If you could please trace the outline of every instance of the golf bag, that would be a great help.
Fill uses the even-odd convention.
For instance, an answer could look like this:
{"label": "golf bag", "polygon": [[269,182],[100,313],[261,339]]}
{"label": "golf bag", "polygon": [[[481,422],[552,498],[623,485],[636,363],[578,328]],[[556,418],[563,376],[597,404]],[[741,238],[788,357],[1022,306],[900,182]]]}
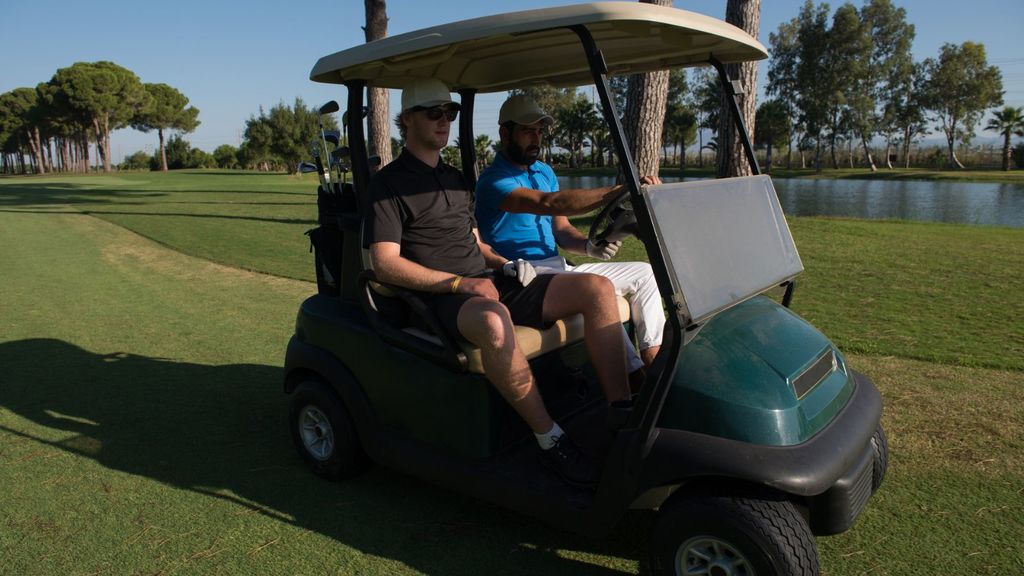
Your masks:
{"label": "golf bag", "polygon": [[350,215],[355,212],[355,194],[350,183],[339,184],[335,182],[332,193],[325,193],[322,188],[318,188],[318,200],[319,226],[305,232],[310,239],[310,251],[314,253],[318,292],[323,295],[336,296],[340,295],[344,239],[339,220],[342,214]]}

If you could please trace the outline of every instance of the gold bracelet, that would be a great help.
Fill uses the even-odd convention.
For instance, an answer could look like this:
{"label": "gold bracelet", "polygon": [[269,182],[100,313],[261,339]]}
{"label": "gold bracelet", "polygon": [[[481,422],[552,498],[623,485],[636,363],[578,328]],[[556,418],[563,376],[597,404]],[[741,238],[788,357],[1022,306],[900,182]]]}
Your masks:
{"label": "gold bracelet", "polygon": [[451,293],[457,293],[458,287],[463,277],[458,275],[456,275],[454,280],[452,281],[451,288]]}

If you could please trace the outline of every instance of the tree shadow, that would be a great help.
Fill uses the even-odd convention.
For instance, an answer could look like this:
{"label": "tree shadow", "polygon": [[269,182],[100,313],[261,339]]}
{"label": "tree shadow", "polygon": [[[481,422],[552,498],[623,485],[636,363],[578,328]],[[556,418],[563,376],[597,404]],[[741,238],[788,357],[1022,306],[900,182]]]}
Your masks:
{"label": "tree shadow", "polygon": [[262,515],[317,532],[368,554],[394,559],[428,574],[503,574],[546,573],[592,575],[623,574],[617,570],[561,557],[557,550],[579,550],[625,558],[634,557],[641,546],[649,515],[630,514],[609,539],[595,540],[559,532],[532,520],[430,486],[378,467],[349,482],[335,484],[313,477],[292,447],[288,432],[282,368],[250,364],[206,366],[122,353],[99,355],[57,339],[30,339],[0,344],[0,364],[4,369],[0,406],[36,424],[73,434],[58,443],[33,436],[31,431],[2,428],[8,433],[94,460],[110,469],[147,477],[171,486],[228,501]]}
{"label": "tree shadow", "polygon": [[40,182],[28,184],[6,184],[0,187],[0,206],[12,207],[38,205],[108,204],[121,203],[142,203],[131,200],[168,196],[167,192],[149,190],[129,189],[121,187],[97,188],[91,185],[84,185],[56,182]]}
{"label": "tree shadow", "polygon": [[154,198],[169,197],[172,193],[187,194],[219,194],[300,196],[309,199],[311,203],[315,203],[315,193],[260,189],[244,189],[182,190],[176,189],[162,190],[126,185],[117,185],[105,186],[101,184],[54,182],[43,181],[28,183],[1,183],[0,188],[0,206],[9,207],[41,205],[100,205],[123,204],[151,204]]}

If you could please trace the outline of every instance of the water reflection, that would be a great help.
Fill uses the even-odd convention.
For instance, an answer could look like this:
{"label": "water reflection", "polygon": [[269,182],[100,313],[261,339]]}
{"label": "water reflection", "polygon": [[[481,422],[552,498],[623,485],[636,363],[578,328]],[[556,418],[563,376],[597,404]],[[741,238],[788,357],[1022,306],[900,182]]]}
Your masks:
{"label": "water reflection", "polygon": [[[1024,184],[992,183],[858,180],[837,180],[773,179],[784,211],[789,215],[804,216],[832,216],[874,219],[898,219],[1013,227],[1024,228]],[[561,188],[585,188],[609,185],[614,179],[601,176],[581,176],[577,177],[559,177]],[[678,177],[662,179],[667,182],[678,181]]]}

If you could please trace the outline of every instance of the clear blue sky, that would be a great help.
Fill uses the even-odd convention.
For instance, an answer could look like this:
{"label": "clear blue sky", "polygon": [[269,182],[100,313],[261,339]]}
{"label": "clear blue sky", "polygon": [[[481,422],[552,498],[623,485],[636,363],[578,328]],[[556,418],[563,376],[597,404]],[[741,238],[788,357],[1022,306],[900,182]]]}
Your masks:
{"label": "clear blue sky", "polygon": [[[0,68],[0,92],[49,80],[57,69],[81,61],[110,60],[135,72],[145,82],[163,82],[180,89],[200,111],[201,126],[186,138],[198,147],[211,152],[219,144],[239,145],[246,118],[281,101],[290,103],[297,97],[318,105],[332,98],[344,102],[344,88],[310,82],[307,74],[319,57],[363,42],[363,3],[357,0],[308,0],[304,2],[270,2],[266,0],[231,2],[184,0],[161,3],[143,3],[114,0],[83,2],[35,0],[5,3],[0,33],[7,50]],[[990,62],[1002,68],[1006,104],[1024,106],[1024,35],[1020,27],[1020,0],[974,0],[966,3],[943,0],[893,0],[896,5],[904,7],[917,33],[913,48],[915,60],[936,56],[942,43],[984,42]],[[569,4],[555,0],[523,0],[519,3],[454,0],[390,0],[387,4],[392,35],[450,21],[517,10]],[[762,0],[761,40],[766,46],[769,33],[796,15],[804,0]],[[157,138],[128,129],[113,133],[112,142],[115,160],[134,151],[154,147]],[[479,103],[475,131],[494,135],[499,97],[494,96]],[[724,19],[725,0],[675,0],[674,6]],[[758,79],[763,83],[767,67],[762,63]]]}

